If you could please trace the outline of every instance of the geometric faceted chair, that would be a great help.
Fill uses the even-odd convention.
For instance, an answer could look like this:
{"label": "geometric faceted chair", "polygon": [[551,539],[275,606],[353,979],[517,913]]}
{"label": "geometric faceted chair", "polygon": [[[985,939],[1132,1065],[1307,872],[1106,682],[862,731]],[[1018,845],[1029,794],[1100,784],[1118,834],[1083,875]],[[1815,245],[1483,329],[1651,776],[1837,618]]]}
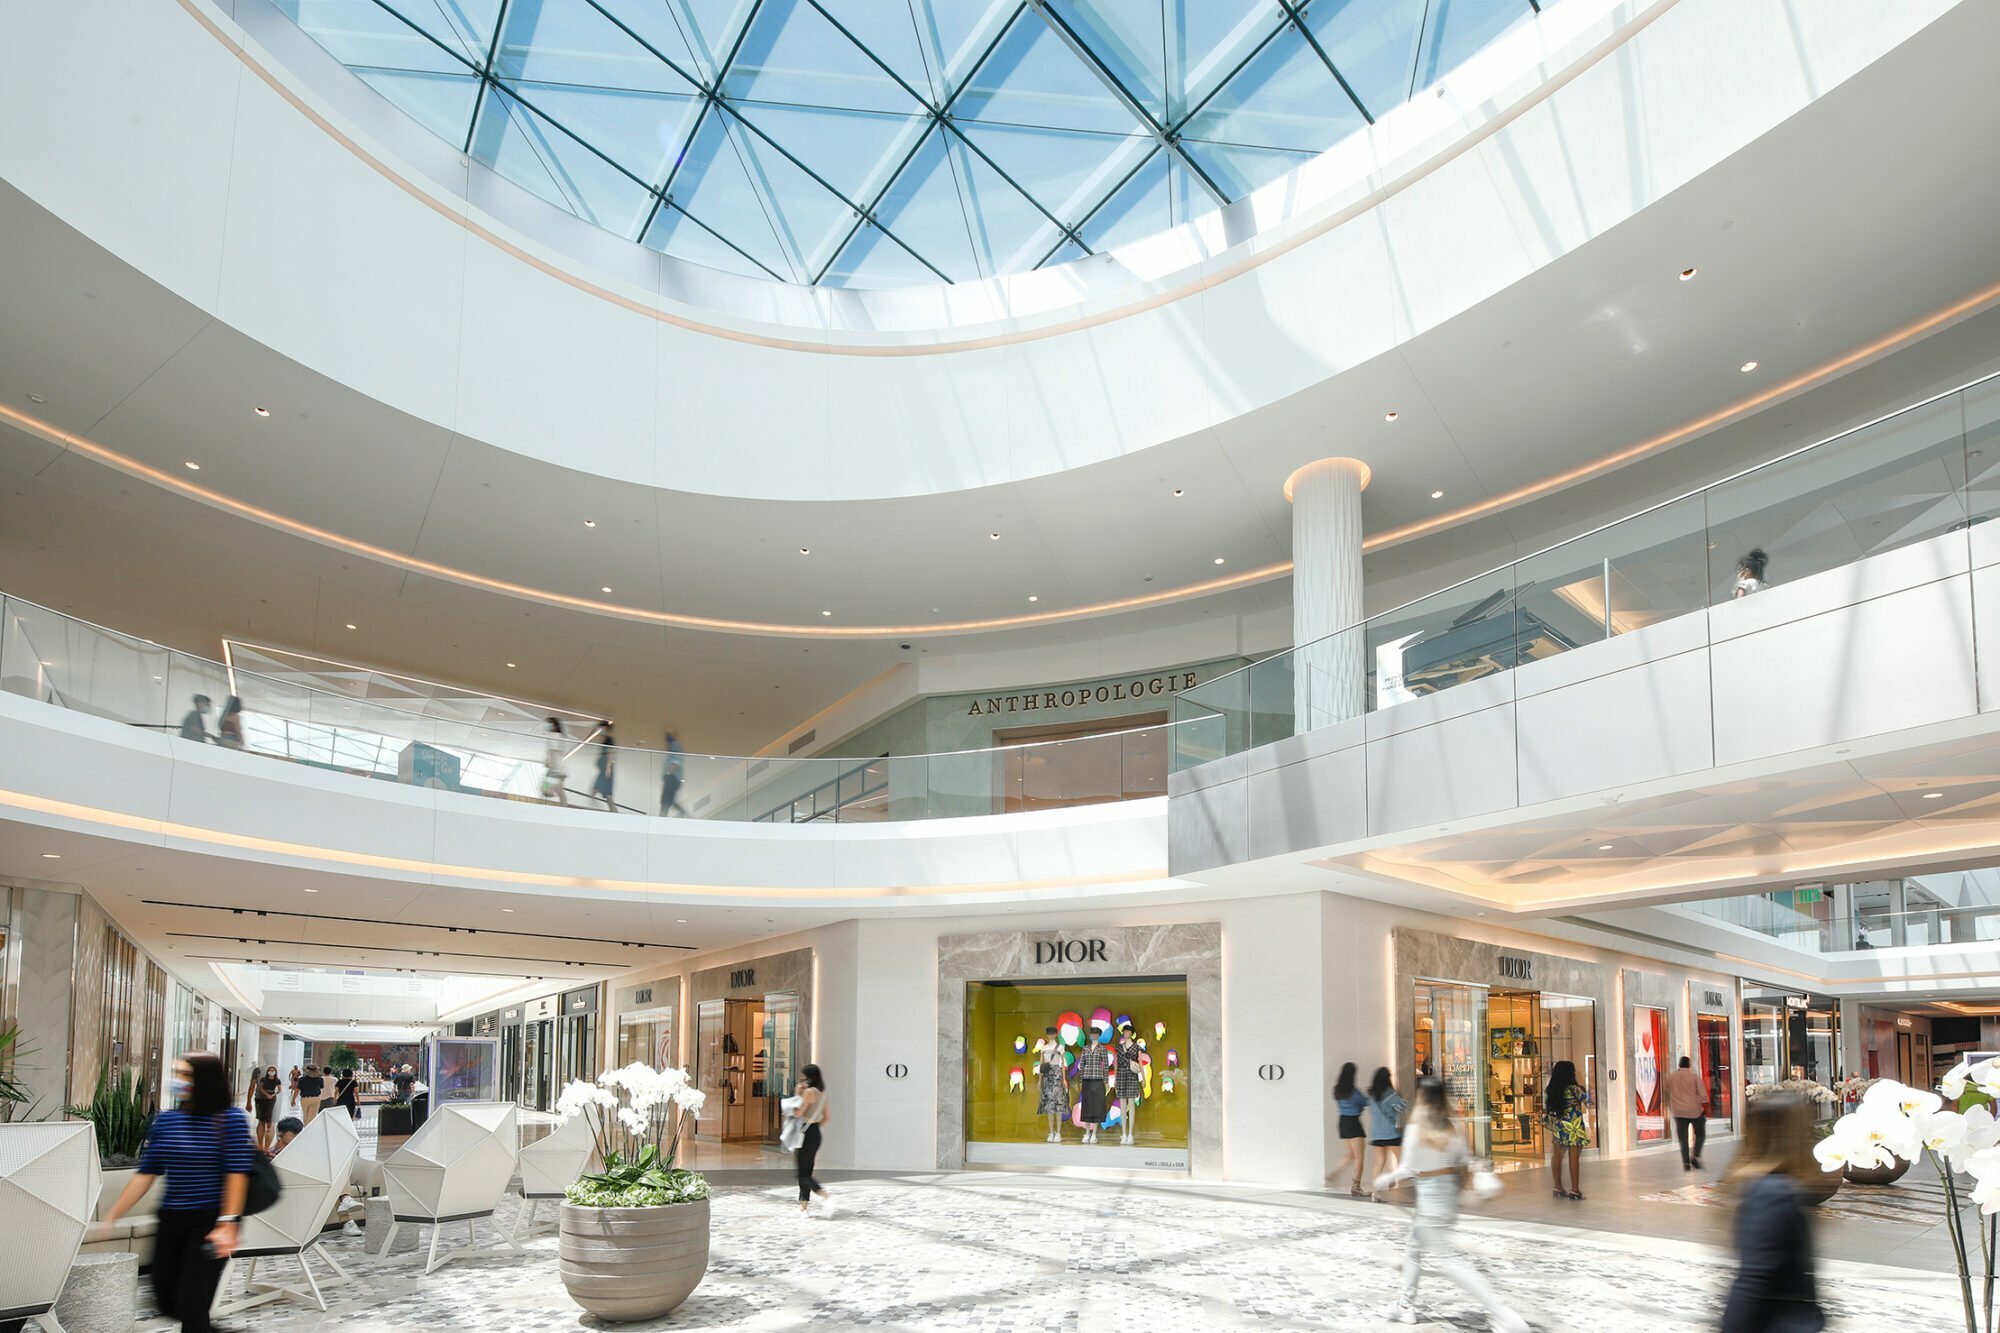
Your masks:
{"label": "geometric faceted chair", "polygon": [[[325,1311],[322,1285],[307,1259],[311,1250],[333,1271],[324,1286],[336,1286],[352,1280],[334,1257],[321,1246],[325,1223],[343,1193],[347,1192],[360,1145],[353,1118],[337,1114],[316,1117],[272,1161],[283,1190],[277,1201],[266,1210],[242,1220],[237,1247],[216,1290],[218,1302],[228,1283],[228,1267],[247,1260],[243,1298],[226,1306],[215,1306],[213,1314],[229,1314],[282,1299],[309,1300]],[[258,1260],[279,1257],[295,1258],[310,1291],[256,1280]]]}
{"label": "geometric faceted chair", "polygon": [[521,1149],[519,1153],[522,1204],[516,1216],[512,1237],[517,1244],[526,1237],[555,1229],[554,1221],[537,1224],[533,1221],[540,1201],[563,1198],[568,1187],[575,1182],[589,1164],[597,1145],[586,1116],[576,1115],[540,1140]]}
{"label": "geometric faceted chair", "polygon": [[0,1322],[35,1317],[45,1330],[62,1333],[52,1312],[96,1208],[100,1184],[100,1165],[94,1126],[87,1121],[0,1124]]}
{"label": "geometric faceted chair", "polygon": [[[393,1253],[394,1239],[402,1224],[430,1224],[432,1231],[425,1273],[456,1259],[521,1252],[509,1236],[495,1249],[476,1249],[475,1221],[492,1216],[516,1169],[520,1150],[515,1106],[510,1103],[446,1103],[383,1164],[384,1185],[394,1219],[382,1252]],[[438,1256],[438,1245],[443,1223],[467,1222],[468,1246]]]}

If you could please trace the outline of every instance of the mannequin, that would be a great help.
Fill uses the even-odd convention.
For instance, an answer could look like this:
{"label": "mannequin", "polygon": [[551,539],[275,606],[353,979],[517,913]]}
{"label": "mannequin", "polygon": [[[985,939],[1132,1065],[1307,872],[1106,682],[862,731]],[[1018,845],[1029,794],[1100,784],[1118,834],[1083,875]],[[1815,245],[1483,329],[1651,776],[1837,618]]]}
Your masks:
{"label": "mannequin", "polygon": [[1135,1143],[1137,1109],[1142,1098],[1141,1050],[1131,1027],[1128,1023],[1119,1030],[1117,1041],[1117,1058],[1115,1078],[1115,1088],[1121,1108],[1121,1143],[1128,1145]]}
{"label": "mannequin", "polygon": [[1084,1126],[1084,1144],[1096,1143],[1099,1130],[1108,1114],[1107,1081],[1112,1067],[1111,1032],[1107,1029],[1095,1033],[1093,1039],[1079,1054],[1074,1072],[1080,1087],[1080,1118]]}
{"label": "mannequin", "polygon": [[1044,1037],[1036,1046],[1036,1073],[1039,1083],[1038,1112],[1048,1120],[1048,1143],[1061,1142],[1061,1124],[1068,1114],[1070,1102],[1067,1081],[1067,1064],[1055,1027],[1048,1027]]}

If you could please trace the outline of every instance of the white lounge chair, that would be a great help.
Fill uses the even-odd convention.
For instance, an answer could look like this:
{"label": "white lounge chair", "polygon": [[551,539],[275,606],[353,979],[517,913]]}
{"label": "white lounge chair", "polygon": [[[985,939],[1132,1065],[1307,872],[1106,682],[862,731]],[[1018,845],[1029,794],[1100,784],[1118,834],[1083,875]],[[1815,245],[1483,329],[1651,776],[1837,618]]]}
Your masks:
{"label": "white lounge chair", "polygon": [[[349,1183],[360,1142],[353,1120],[345,1115],[318,1116],[272,1160],[283,1189],[278,1201],[264,1212],[244,1218],[237,1247],[218,1285],[214,1314],[227,1315],[283,1299],[313,1302],[321,1312],[327,1309],[322,1290],[352,1280],[333,1255],[321,1246],[325,1225]],[[259,1260],[278,1257],[295,1259],[309,1290],[256,1280]],[[220,1304],[229,1281],[229,1272],[239,1261],[247,1264],[242,1297],[231,1303]],[[333,1274],[322,1284],[309,1263],[308,1252],[315,1252]]]}
{"label": "white lounge chair", "polygon": [[521,1208],[517,1212],[512,1235],[514,1242],[555,1229],[555,1222],[536,1223],[534,1219],[540,1201],[563,1198],[567,1189],[586,1169],[595,1150],[595,1140],[587,1120],[579,1114],[539,1141],[520,1149],[519,1158]]}
{"label": "white lounge chair", "polygon": [[[516,1109],[511,1103],[448,1103],[436,1111],[383,1165],[384,1185],[394,1219],[382,1253],[391,1254],[397,1232],[404,1223],[431,1225],[432,1231],[425,1273],[433,1272],[441,1264],[459,1259],[522,1252],[512,1238],[503,1235],[497,1248],[476,1248],[475,1221],[491,1217],[512,1180],[520,1153]],[[438,1247],[443,1224],[464,1220],[468,1228],[468,1246],[439,1255]]]}
{"label": "white lounge chair", "polygon": [[0,1323],[34,1317],[47,1333],[63,1333],[52,1313],[98,1203],[100,1168],[94,1126],[88,1122],[0,1124],[0,1296]]}

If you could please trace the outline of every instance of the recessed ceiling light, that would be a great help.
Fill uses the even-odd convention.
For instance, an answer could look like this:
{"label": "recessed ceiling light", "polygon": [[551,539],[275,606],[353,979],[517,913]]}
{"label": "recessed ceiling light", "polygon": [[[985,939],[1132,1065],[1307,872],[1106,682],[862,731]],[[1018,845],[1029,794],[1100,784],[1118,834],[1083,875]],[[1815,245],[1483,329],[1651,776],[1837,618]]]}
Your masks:
{"label": "recessed ceiling light", "polygon": [[1750,360],[1743,363],[1740,367],[1741,373],[1748,373],[1757,369],[1759,363],[1754,360]]}
{"label": "recessed ceiling light", "polygon": [[28,398],[31,403],[38,404],[45,404],[47,400],[44,396],[34,393],[29,393]]}
{"label": "recessed ceiling light", "polygon": [[315,888],[306,888],[302,891],[308,894],[316,894],[320,891]]}
{"label": "recessed ceiling light", "polygon": [[505,664],[508,669],[514,669],[517,665],[513,662],[508,662]]}
{"label": "recessed ceiling light", "polygon": [[345,623],[345,629],[352,631],[357,629],[357,625],[354,623]]}
{"label": "recessed ceiling light", "polygon": [[1212,561],[1216,565],[1223,565],[1225,562],[1225,557],[1218,556]]}
{"label": "recessed ceiling light", "polygon": [[593,528],[597,526],[596,520],[588,518],[584,520],[584,525],[588,528]]}
{"label": "recessed ceiling light", "polygon": [[989,539],[995,541],[1000,540],[1001,535],[998,531],[989,533]]}
{"label": "recessed ceiling light", "polygon": [[1442,499],[1444,495],[1443,490],[1434,490],[1431,494],[1432,500]]}
{"label": "recessed ceiling light", "polygon": [[1176,488],[1172,491],[1172,495],[1176,498],[1180,498],[1184,496],[1184,488]]}
{"label": "recessed ceiling light", "polygon": [[1608,851],[1613,850],[1614,845],[1608,843],[1598,845],[1598,850],[1603,851]]}
{"label": "recessed ceiling light", "polygon": [[602,593],[609,594],[614,590],[608,585],[602,585],[600,590]]}
{"label": "recessed ceiling light", "polygon": [[1691,266],[1682,270],[1679,275],[1679,279],[1684,282],[1693,279],[1698,272],[1697,268]]}
{"label": "recessed ceiling light", "polygon": [[830,617],[833,613],[829,610],[823,610],[821,613],[823,617]]}
{"label": "recessed ceiling light", "polygon": [[1029,602],[1034,603],[1039,601],[1038,595],[1029,595],[1027,599]]}
{"label": "recessed ceiling light", "polygon": [[1392,410],[1385,414],[1385,421],[1389,422],[1393,422],[1399,419],[1400,413]]}
{"label": "recessed ceiling light", "polygon": [[41,854],[42,859],[61,859],[61,854],[45,852]]}
{"label": "recessed ceiling light", "polygon": [[1929,792],[1923,794],[1922,799],[1930,800],[1941,799],[1945,793],[1933,791]]}
{"label": "recessed ceiling light", "polygon": [[798,550],[802,556],[811,554],[810,548],[801,546]]}
{"label": "recessed ceiling light", "polygon": [[687,919],[676,919],[676,924],[687,924]]}
{"label": "recessed ceiling light", "polygon": [[516,909],[508,908],[502,908],[501,911],[506,914],[513,914]]}
{"label": "recessed ceiling light", "polygon": [[201,470],[201,466],[198,462],[191,460],[187,460],[184,465],[187,470],[197,471]]}
{"label": "recessed ceiling light", "polygon": [[261,418],[267,418],[271,416],[270,409],[262,406],[258,406],[253,408],[254,413]]}

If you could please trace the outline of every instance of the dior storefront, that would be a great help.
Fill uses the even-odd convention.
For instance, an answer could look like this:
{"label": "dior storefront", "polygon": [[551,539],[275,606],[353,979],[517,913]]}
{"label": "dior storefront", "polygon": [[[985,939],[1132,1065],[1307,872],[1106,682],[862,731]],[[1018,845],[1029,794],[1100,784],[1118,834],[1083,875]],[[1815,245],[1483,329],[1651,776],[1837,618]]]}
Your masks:
{"label": "dior storefront", "polygon": [[1015,933],[996,932],[947,936],[939,940],[938,1167],[949,1170],[969,1166],[1143,1170],[1214,1178],[1221,1174],[1221,927],[1214,922]]}

